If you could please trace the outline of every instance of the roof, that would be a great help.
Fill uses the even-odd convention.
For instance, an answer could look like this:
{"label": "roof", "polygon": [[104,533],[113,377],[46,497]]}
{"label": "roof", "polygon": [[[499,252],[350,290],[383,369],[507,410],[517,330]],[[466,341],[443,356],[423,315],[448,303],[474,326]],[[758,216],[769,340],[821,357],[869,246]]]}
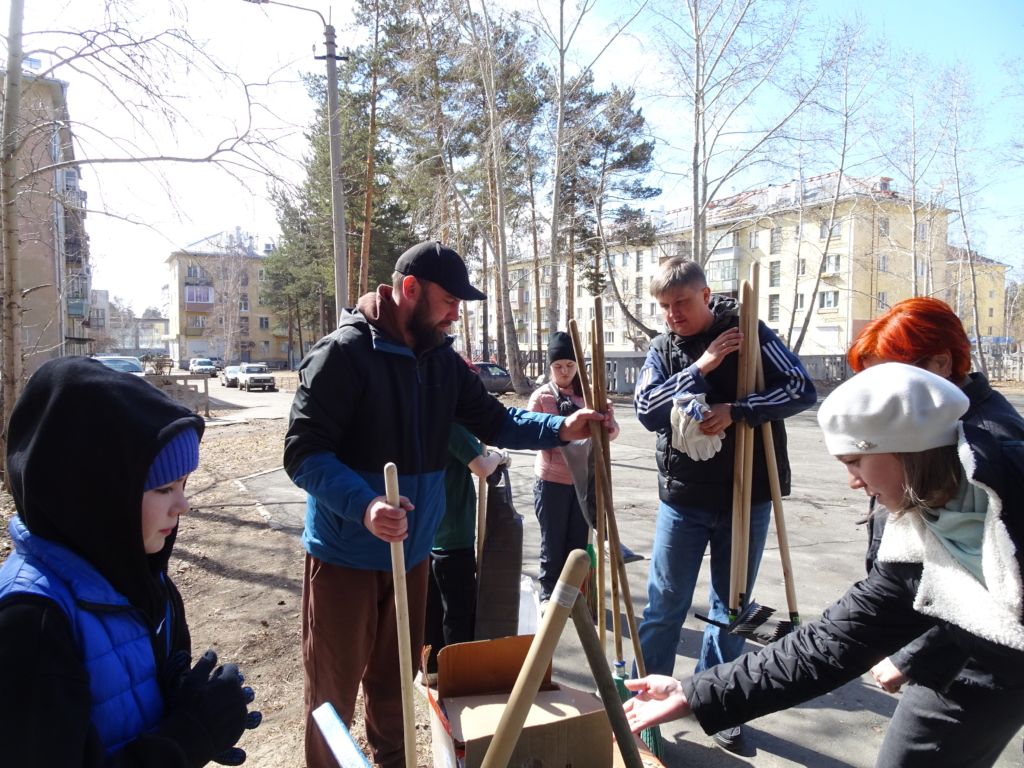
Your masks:
{"label": "roof", "polygon": [[[713,201],[708,205],[707,224],[709,228],[723,225],[732,221],[748,219],[754,214],[763,215],[797,209],[800,193],[805,205],[817,206],[830,202],[839,182],[839,201],[857,198],[876,200],[891,200],[906,203],[910,203],[910,198],[895,191],[891,186],[892,178],[881,176],[857,178],[833,172],[749,191]],[[691,207],[683,207],[665,212],[658,217],[663,219],[660,223],[655,221],[659,235],[689,231],[692,227]]]}
{"label": "roof", "polygon": [[[954,246],[947,246],[947,263],[960,263],[968,260],[968,253],[967,249]],[[1008,265],[980,255],[977,251],[971,251],[971,259],[975,264],[982,265],[998,266],[1005,268],[1010,268]]]}
{"label": "roof", "polygon": [[[265,258],[268,252],[257,248],[256,244],[262,241],[257,234],[242,231],[239,226],[234,229],[222,231],[198,240],[172,252],[166,261],[169,262],[181,255],[214,257],[242,255],[251,258]],[[269,243],[273,245],[273,238],[268,238]]]}

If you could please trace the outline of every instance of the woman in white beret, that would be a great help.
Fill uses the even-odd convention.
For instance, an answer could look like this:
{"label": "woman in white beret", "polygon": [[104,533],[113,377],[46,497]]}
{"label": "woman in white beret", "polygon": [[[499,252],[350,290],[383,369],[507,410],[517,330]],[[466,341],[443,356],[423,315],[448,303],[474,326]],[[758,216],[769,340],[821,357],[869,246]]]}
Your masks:
{"label": "woman in white beret", "polygon": [[[868,368],[836,389],[819,408],[818,418],[828,450],[848,467],[850,488],[861,489],[889,511],[890,517],[874,567],[867,579],[856,584],[820,618],[765,648],[681,681],[659,675],[626,682],[638,694],[624,705],[633,731],[692,714],[708,734],[796,705],[843,686],[930,629],[958,650],[963,663],[970,657],[1006,686],[1024,686],[1024,645],[1022,563],[1024,556],[1024,521],[1020,512],[1024,487],[1024,444],[998,442],[988,433],[960,421],[970,402],[957,385],[921,369],[896,362]],[[932,768],[980,768],[993,765],[1011,736],[991,735],[985,725],[984,706],[970,703],[953,718],[918,725],[931,730],[927,755],[903,750],[902,766],[926,764]],[[890,767],[883,754],[876,765]]]}

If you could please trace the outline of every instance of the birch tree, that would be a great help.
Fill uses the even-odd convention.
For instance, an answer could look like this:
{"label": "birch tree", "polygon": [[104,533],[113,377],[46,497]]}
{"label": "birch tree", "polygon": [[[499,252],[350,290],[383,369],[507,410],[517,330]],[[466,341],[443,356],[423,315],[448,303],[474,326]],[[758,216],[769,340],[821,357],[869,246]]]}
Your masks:
{"label": "birch tree", "polygon": [[[667,77],[672,84],[671,98],[683,103],[689,125],[691,204],[693,235],[693,259],[704,266],[714,245],[707,242],[707,218],[710,205],[753,167],[762,162],[787,125],[808,103],[832,65],[824,53],[807,57],[814,63],[806,75],[798,69],[798,43],[805,34],[801,21],[807,10],[801,0],[667,0],[655,7],[660,20],[661,47],[670,66]],[[769,108],[770,99],[779,106]]]}

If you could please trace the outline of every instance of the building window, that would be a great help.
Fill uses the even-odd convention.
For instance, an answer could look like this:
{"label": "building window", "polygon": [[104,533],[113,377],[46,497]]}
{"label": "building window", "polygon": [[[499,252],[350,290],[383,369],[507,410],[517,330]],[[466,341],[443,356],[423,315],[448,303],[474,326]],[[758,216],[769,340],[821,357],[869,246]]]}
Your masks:
{"label": "building window", "polygon": [[583,309],[581,308],[577,308],[576,311],[576,319],[578,320],[582,320],[583,316]]}
{"label": "building window", "polygon": [[261,268],[260,267],[257,271],[258,275],[258,281],[261,282],[265,282],[265,269]]}
{"label": "building window", "polygon": [[628,265],[629,255],[628,251],[621,254],[621,266],[625,267]]}
{"label": "building window", "polygon": [[731,233],[731,243],[733,247],[739,247],[741,244],[741,234],[738,230]]}
{"label": "building window", "polygon": [[622,339],[621,341],[622,345],[628,345],[629,341],[628,332],[624,331],[622,333]]}
{"label": "building window", "polygon": [[878,273],[888,273],[888,256],[884,255],[879,255],[878,260]]}
{"label": "building window", "polygon": [[916,261],[916,272],[917,276],[921,277],[925,276],[925,269],[926,263],[924,259],[917,258]]}
{"label": "building window", "polygon": [[265,303],[265,298],[263,294],[259,292],[258,297],[258,305],[260,306],[264,306],[266,302]]}
{"label": "building window", "polygon": [[614,344],[614,331],[604,331],[604,340],[606,344]]}
{"label": "building window", "polygon": [[887,292],[879,291],[877,298],[877,308],[880,312],[889,308],[887,297]]}
{"label": "building window", "polygon": [[187,327],[192,328],[205,328],[205,323],[206,317],[203,315],[189,315],[187,318]]}
{"label": "building window", "polygon": [[[636,256],[635,271],[642,271],[643,267],[642,255],[642,251],[637,251]],[[623,266],[627,266],[624,263]]]}
{"label": "building window", "polygon": [[594,319],[595,314],[593,305],[589,308],[589,312],[588,319]]}
{"label": "building window", "polygon": [[546,265],[542,267],[542,278],[550,278],[551,274],[551,265]]}
{"label": "building window", "polygon": [[803,310],[805,305],[805,295],[802,293],[796,295],[796,301],[795,310]]}
{"label": "building window", "polygon": [[270,350],[270,341],[260,341],[260,354],[265,355],[269,354]]}
{"label": "building window", "polygon": [[819,309],[823,309],[838,308],[839,304],[839,291],[825,291],[820,293],[819,294]]}
{"label": "building window", "polygon": [[990,299],[994,299],[995,297],[995,291],[989,291],[989,297]]}
{"label": "building window", "polygon": [[651,302],[649,306],[650,311],[649,314],[653,316],[657,316],[657,303],[655,302]]}
{"label": "building window", "polygon": [[240,335],[245,336],[249,335],[249,317],[239,317],[239,329]]}
{"label": "building window", "polygon": [[638,276],[635,280],[635,292],[637,297],[642,296],[643,292],[643,276]]}
{"label": "building window", "polygon": [[769,263],[769,287],[779,287],[781,283],[781,261],[773,261]]}
{"label": "building window", "polygon": [[614,304],[609,304],[604,307],[604,318],[609,319],[614,318],[615,314],[615,308]]}
{"label": "building window", "polygon": [[212,287],[208,286],[201,286],[185,285],[185,299],[186,303],[212,303],[214,291]]}
{"label": "building window", "polygon": [[279,344],[279,352],[283,354],[287,354],[289,350],[287,341],[281,341]]}
{"label": "building window", "polygon": [[652,249],[650,255],[650,261],[652,264],[656,264],[658,260],[657,254],[657,250],[656,249]]}
{"label": "building window", "polygon": [[796,272],[797,276],[806,276],[806,258],[797,258],[797,270]]}
{"label": "building window", "polygon": [[878,236],[881,238],[889,238],[889,219],[883,217],[878,220]]}
{"label": "building window", "polygon": [[917,224],[916,231],[916,239],[920,241],[926,239],[927,235],[927,225],[924,221]]}
{"label": "building window", "polygon": [[262,330],[270,330],[270,316],[259,316],[259,328]]}
{"label": "building window", "polygon": [[826,256],[823,274],[838,274],[840,271],[840,254],[827,254]]}
{"label": "building window", "polygon": [[222,315],[217,317],[218,323],[218,328],[223,329],[225,325],[225,319]]}
{"label": "building window", "polygon": [[578,297],[582,297],[583,293],[583,287],[581,283],[576,285],[576,296]]}
{"label": "building window", "polygon": [[187,278],[201,278],[206,277],[206,272],[200,266],[196,265],[187,266],[186,273]]}
{"label": "building window", "polygon": [[247,287],[249,283],[249,274],[247,270],[243,269],[240,275],[240,285],[243,287]]}
{"label": "building window", "polygon": [[991,336],[993,335],[993,326],[988,326],[988,335]]}
{"label": "building window", "polygon": [[[828,220],[822,220],[820,223],[820,230],[819,239],[826,240],[829,236],[829,224]],[[835,221],[832,226],[831,235],[832,239],[839,239],[841,234],[841,221]]]}
{"label": "building window", "polygon": [[770,241],[770,254],[777,254],[781,252],[782,236],[782,226],[771,228]]}
{"label": "building window", "polygon": [[780,314],[780,296],[776,294],[774,295],[769,295],[768,322],[778,322]]}
{"label": "building window", "polygon": [[239,310],[242,312],[248,312],[250,307],[249,306],[249,300],[248,295],[243,293],[240,297],[239,304]]}
{"label": "building window", "polygon": [[794,226],[794,231],[793,235],[795,240],[799,240],[800,236],[800,224],[798,221]]}
{"label": "building window", "polygon": [[754,228],[749,231],[748,236],[748,248],[752,250],[758,248],[759,238],[759,229]]}
{"label": "building window", "polygon": [[994,308],[991,308],[991,306],[988,310],[988,316],[990,317],[994,317]]}

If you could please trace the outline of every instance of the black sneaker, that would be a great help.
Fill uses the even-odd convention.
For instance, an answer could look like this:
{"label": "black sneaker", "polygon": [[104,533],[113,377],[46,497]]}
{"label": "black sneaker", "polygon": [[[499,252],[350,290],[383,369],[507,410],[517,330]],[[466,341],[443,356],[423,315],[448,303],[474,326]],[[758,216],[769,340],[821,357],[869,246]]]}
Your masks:
{"label": "black sneaker", "polygon": [[713,738],[716,743],[724,749],[731,752],[740,752],[745,746],[742,726],[736,726],[736,727],[725,729],[714,734]]}

